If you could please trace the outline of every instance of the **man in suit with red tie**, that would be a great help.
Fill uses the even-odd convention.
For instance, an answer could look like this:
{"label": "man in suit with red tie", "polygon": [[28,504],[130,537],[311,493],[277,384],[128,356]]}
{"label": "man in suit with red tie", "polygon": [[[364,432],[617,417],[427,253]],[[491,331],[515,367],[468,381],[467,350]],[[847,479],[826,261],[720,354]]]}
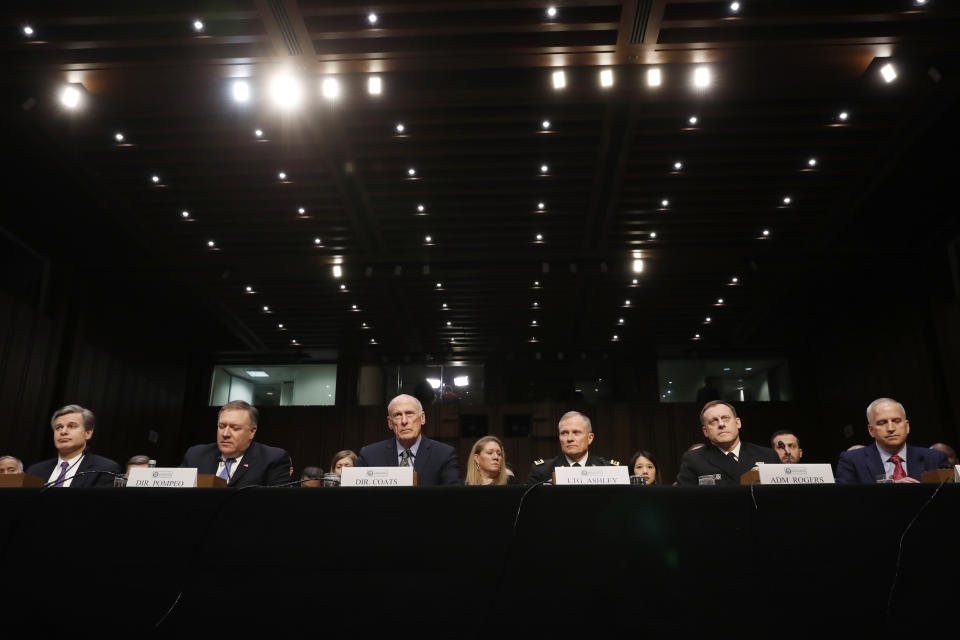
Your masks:
{"label": "man in suit with red tie", "polygon": [[836,479],[838,483],[873,483],[879,480],[889,480],[902,483],[917,483],[925,472],[940,468],[951,468],[945,453],[923,447],[915,447],[905,444],[910,430],[904,407],[897,401],[889,398],[879,398],[870,403],[866,411],[868,431],[876,445],[842,453],[838,462]]}
{"label": "man in suit with red tie", "polygon": [[286,450],[257,443],[253,440],[257,430],[258,410],[245,401],[237,400],[229,402],[221,408],[218,417],[217,442],[204,445],[196,445],[187,450],[180,466],[186,468],[197,468],[199,474],[214,474],[226,480],[229,487],[262,486],[274,486],[290,482],[290,458]]}

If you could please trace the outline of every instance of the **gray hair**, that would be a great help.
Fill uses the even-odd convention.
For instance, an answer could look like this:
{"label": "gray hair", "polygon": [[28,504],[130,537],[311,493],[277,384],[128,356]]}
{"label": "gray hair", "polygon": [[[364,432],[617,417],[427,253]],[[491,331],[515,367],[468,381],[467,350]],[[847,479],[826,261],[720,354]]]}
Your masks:
{"label": "gray hair", "polygon": [[906,411],[902,404],[895,400],[883,397],[876,399],[869,404],[866,410],[866,416],[868,424],[873,424],[873,415],[878,405],[885,403],[892,403],[897,405],[900,409],[905,419],[906,419]]}
{"label": "gray hair", "polygon": [[415,402],[417,406],[420,413],[423,413],[423,409],[422,404],[419,399],[411,395],[405,394],[400,394],[392,399],[388,404],[387,411],[387,417],[390,418],[390,408],[397,399],[403,397],[409,398]]}
{"label": "gray hair", "polygon": [[590,419],[585,415],[580,412],[576,411],[568,411],[567,413],[563,414],[558,422],[558,430],[560,424],[564,421],[570,418],[575,417],[580,417],[585,421],[588,431],[592,432],[592,424]]}
{"label": "gray hair", "polygon": [[0,462],[8,459],[15,460],[18,468],[18,472],[23,472],[24,469],[22,461],[18,458],[14,456],[10,455],[0,456]]}
{"label": "gray hair", "polygon": [[243,400],[233,400],[222,406],[218,413],[218,422],[220,416],[224,411],[233,410],[244,410],[248,413],[251,427],[256,427],[258,424],[258,418],[259,412],[254,406]]}
{"label": "gray hair", "polygon": [[324,472],[322,468],[315,466],[308,466],[303,469],[301,477],[302,480],[322,480],[323,478]]}
{"label": "gray hair", "polygon": [[150,460],[149,456],[140,454],[132,456],[126,463],[127,466],[138,464],[146,465],[150,463],[151,458]]}
{"label": "gray hair", "polygon": [[53,414],[50,421],[52,429],[56,429],[56,420],[60,417],[72,413],[80,413],[82,417],[84,428],[87,432],[95,428],[95,416],[92,411],[76,404],[70,404],[57,409]]}

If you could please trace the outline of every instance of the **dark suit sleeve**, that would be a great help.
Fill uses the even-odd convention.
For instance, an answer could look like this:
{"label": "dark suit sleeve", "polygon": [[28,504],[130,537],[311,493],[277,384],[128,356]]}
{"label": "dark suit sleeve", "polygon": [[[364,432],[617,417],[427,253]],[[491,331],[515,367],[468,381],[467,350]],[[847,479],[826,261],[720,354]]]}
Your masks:
{"label": "dark suit sleeve", "polygon": [[699,481],[698,476],[693,467],[693,461],[691,456],[692,452],[687,452],[682,455],[680,469],[678,473],[676,483],[681,486],[698,485]]}
{"label": "dark suit sleeve", "polygon": [[462,485],[455,448],[449,447],[448,454],[441,464],[439,476],[441,485]]}
{"label": "dark suit sleeve", "polygon": [[858,483],[855,466],[849,452],[844,452],[840,454],[837,466],[836,482],[839,484],[854,484]]}
{"label": "dark suit sleeve", "polygon": [[365,456],[366,450],[367,452],[367,447],[362,447],[355,462],[355,466],[360,467],[364,467],[371,466],[367,460]]}
{"label": "dark suit sleeve", "polygon": [[950,463],[949,459],[945,453],[941,451],[931,449],[930,451],[936,456],[934,462],[933,469],[951,469],[954,467]]}
{"label": "dark suit sleeve", "polygon": [[[111,472],[115,474],[121,474],[122,470],[118,463],[112,460],[104,458],[98,458],[97,463],[97,469],[101,471]],[[100,487],[113,487],[115,477],[109,473],[99,473],[95,475],[93,486]]]}
{"label": "dark suit sleeve", "polygon": [[269,462],[265,474],[265,484],[269,486],[275,486],[291,482],[290,472],[291,460],[289,455],[285,450],[277,449],[278,453]]}
{"label": "dark suit sleeve", "polygon": [[549,462],[539,465],[535,465],[531,468],[531,472],[527,484],[532,485],[546,481],[551,478],[552,468]]}

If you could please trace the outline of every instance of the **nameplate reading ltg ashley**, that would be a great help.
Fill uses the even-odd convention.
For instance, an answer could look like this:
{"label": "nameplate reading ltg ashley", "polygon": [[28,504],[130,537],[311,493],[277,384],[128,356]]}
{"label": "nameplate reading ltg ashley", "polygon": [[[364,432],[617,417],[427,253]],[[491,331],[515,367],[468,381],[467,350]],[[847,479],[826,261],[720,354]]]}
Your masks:
{"label": "nameplate reading ltg ashley", "polygon": [[577,467],[559,467],[554,468],[555,485],[630,485],[628,469],[624,466],[599,466]]}

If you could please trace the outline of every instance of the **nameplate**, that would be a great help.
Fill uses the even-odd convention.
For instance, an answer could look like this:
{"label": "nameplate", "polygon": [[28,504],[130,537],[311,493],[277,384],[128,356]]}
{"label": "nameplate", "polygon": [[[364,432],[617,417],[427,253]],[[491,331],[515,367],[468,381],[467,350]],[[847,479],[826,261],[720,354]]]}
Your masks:
{"label": "nameplate", "polygon": [[831,484],[835,483],[831,464],[803,464],[797,465],[763,464],[758,466],[760,484],[785,485],[798,485]]}
{"label": "nameplate", "polygon": [[340,487],[410,487],[415,485],[414,478],[414,471],[412,467],[343,467]]}
{"label": "nameplate", "polygon": [[132,468],[129,473],[126,487],[153,487],[174,488],[197,487],[197,468]]}
{"label": "nameplate", "polygon": [[629,472],[626,466],[600,466],[572,467],[558,466],[554,468],[555,485],[630,485]]}

